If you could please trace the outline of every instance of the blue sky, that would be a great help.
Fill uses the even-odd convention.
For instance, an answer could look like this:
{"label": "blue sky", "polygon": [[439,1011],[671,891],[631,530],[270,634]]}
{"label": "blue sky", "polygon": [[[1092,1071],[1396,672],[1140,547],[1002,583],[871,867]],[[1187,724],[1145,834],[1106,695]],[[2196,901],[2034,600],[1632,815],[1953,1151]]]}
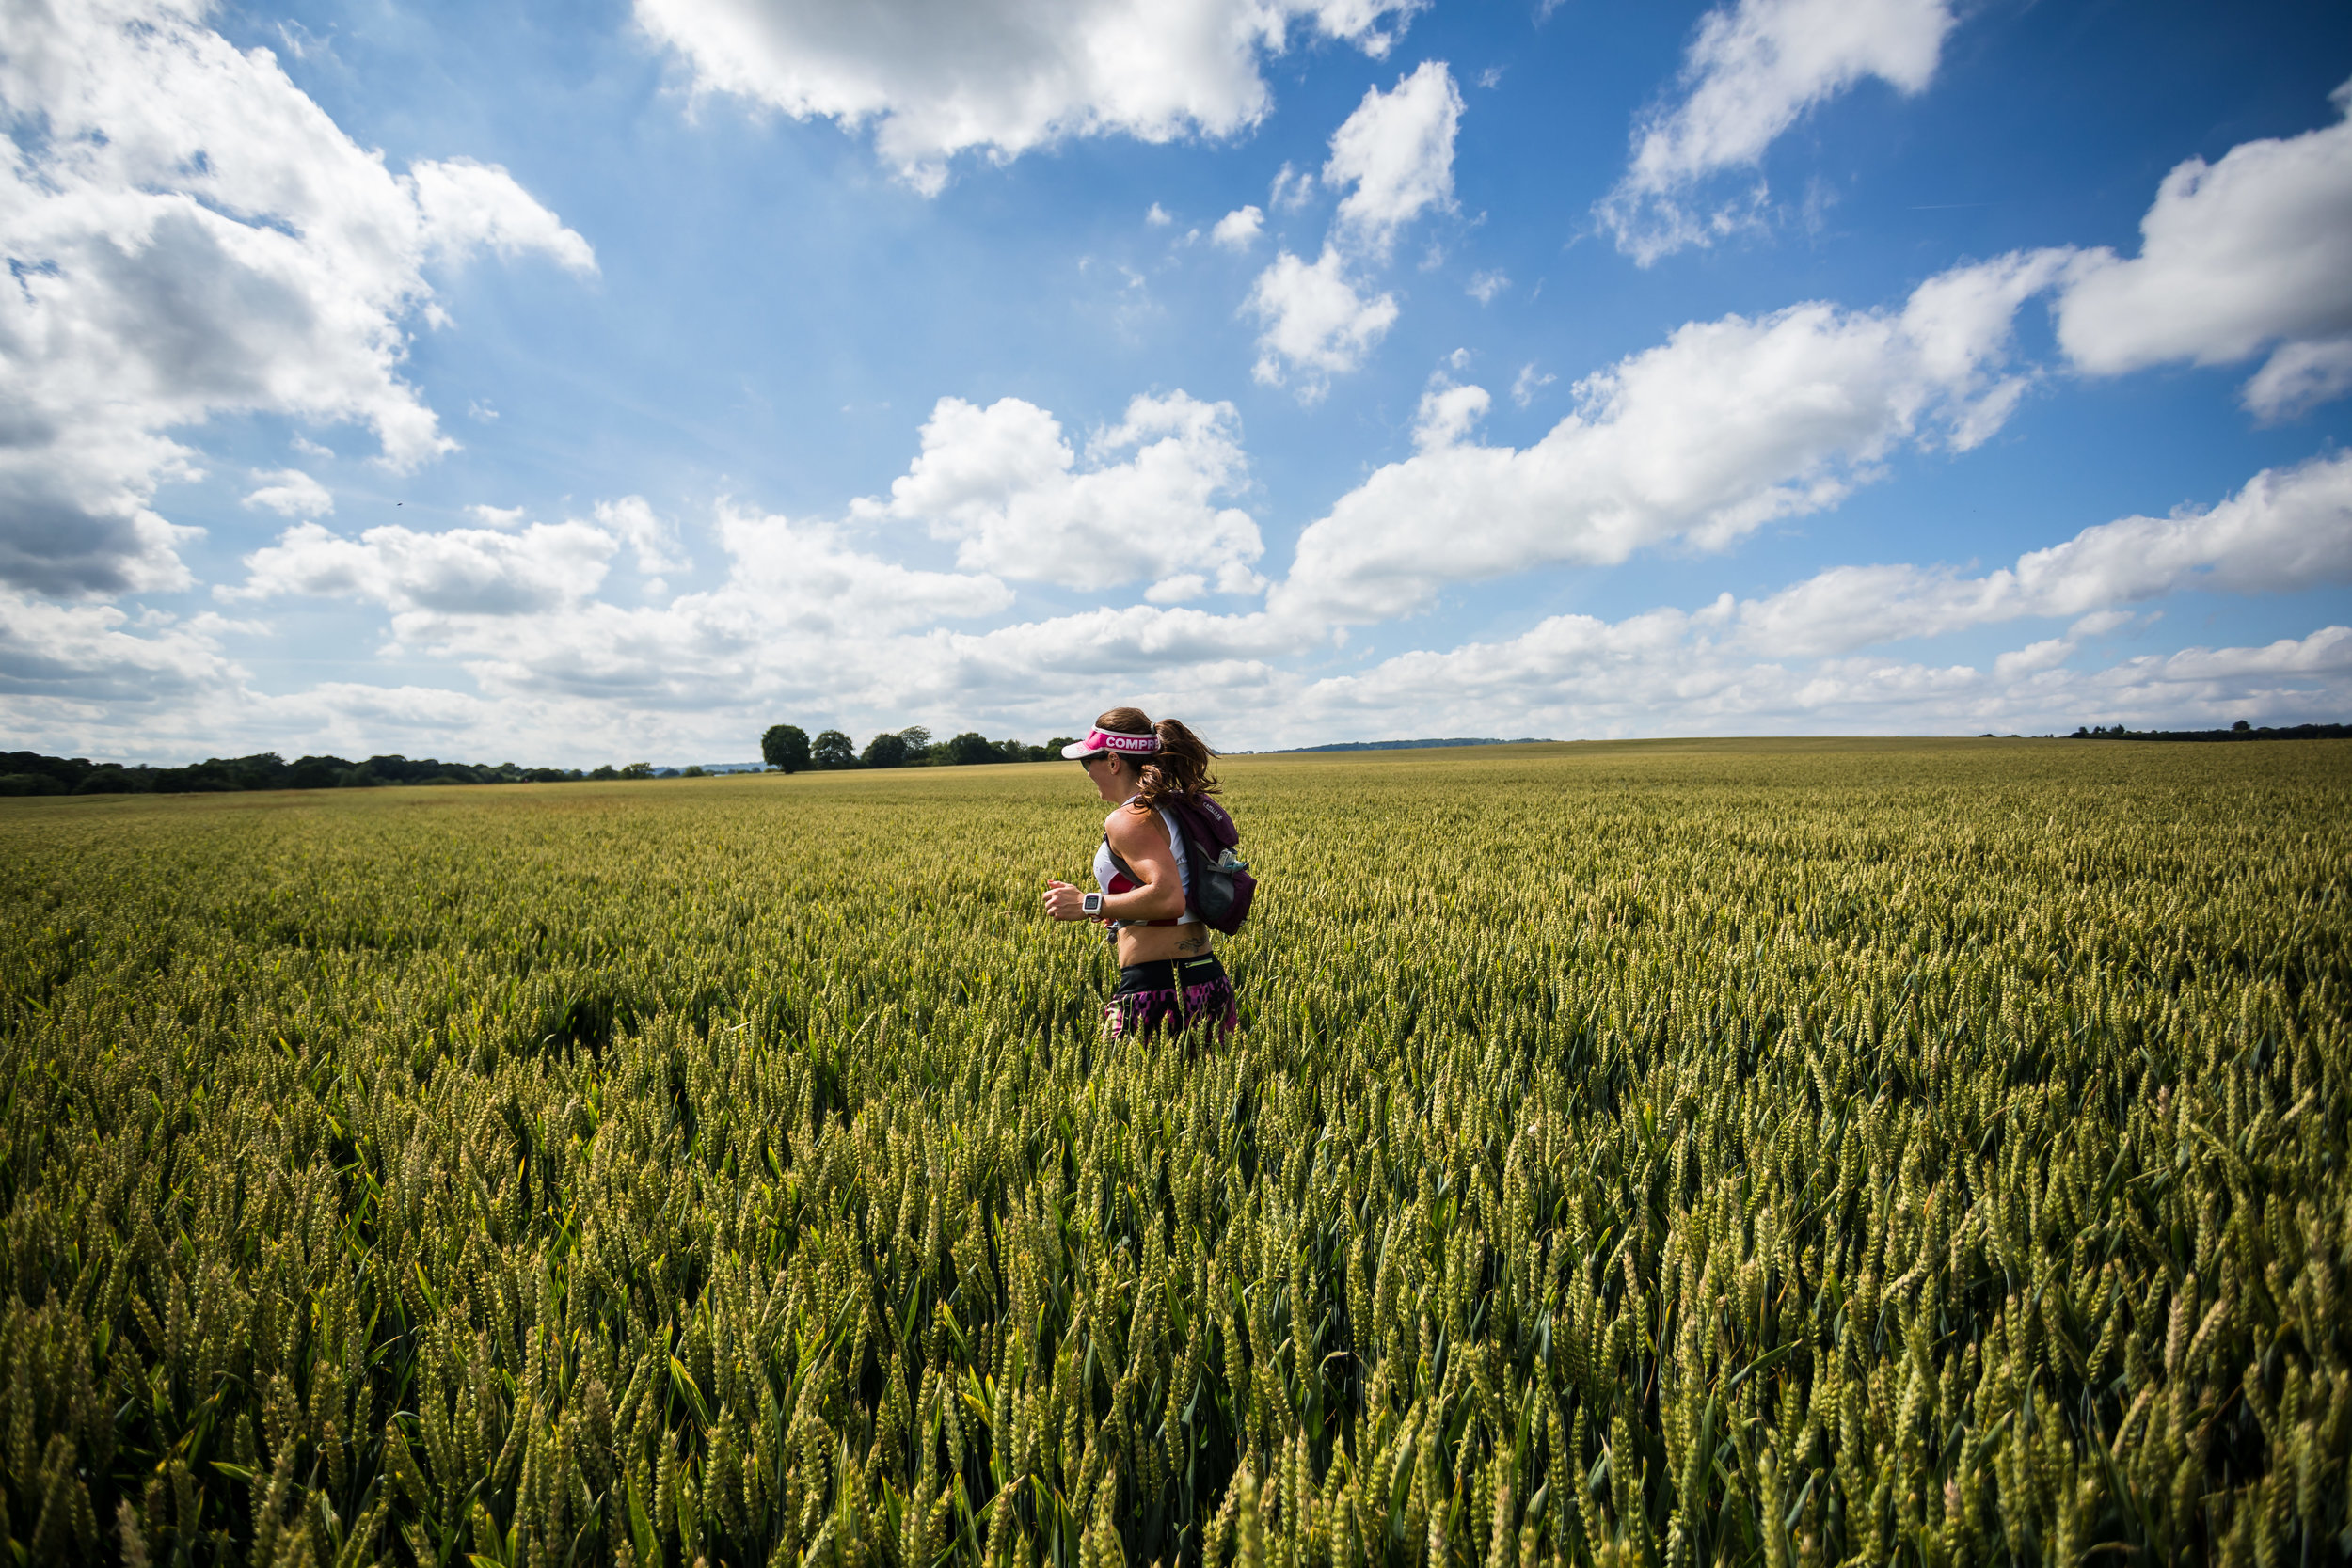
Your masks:
{"label": "blue sky", "polygon": [[0,713],[11,746],[152,761],[265,749],[555,763],[741,758],[768,722],[1044,737],[1125,701],[1184,718],[1232,749],[1400,736],[1940,733],[2341,720],[2352,714],[2352,15],[2340,8],[1742,0],[1708,7],[1396,5],[1374,0],[1005,0],[212,8],[128,0],[55,8],[10,0],[0,91],[13,143],[0,209],[14,293],[0,307]]}

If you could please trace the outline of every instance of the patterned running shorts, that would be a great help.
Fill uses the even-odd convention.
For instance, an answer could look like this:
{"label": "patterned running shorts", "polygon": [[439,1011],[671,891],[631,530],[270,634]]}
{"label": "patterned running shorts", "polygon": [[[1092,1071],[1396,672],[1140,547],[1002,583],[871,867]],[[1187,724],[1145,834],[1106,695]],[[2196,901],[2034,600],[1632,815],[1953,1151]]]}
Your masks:
{"label": "patterned running shorts", "polygon": [[1214,1028],[1220,1037],[1232,1034],[1238,1026],[1237,1002],[1232,986],[1218,958],[1213,954],[1192,958],[1156,960],[1122,967],[1118,986],[1105,1011],[1105,1031],[1111,1037],[1146,1037],[1160,1031],[1179,1032],[1196,1028]]}

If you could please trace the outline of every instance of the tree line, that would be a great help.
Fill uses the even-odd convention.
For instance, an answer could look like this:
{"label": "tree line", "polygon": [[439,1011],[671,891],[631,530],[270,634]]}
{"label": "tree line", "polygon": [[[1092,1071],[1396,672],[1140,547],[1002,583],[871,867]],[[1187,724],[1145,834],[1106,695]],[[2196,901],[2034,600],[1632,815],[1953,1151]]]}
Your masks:
{"label": "tree line", "polygon": [[838,729],[823,729],[813,738],[797,725],[776,724],[764,732],[760,753],[768,767],[785,772],[930,766],[963,766],[1013,762],[1034,762],[1057,759],[1073,737],[1057,736],[1041,745],[1028,745],[1015,739],[991,740],[977,732],[965,732],[945,739],[935,739],[930,730],[918,724],[874,736],[860,752],[849,735]]}
{"label": "tree line", "polygon": [[[643,761],[586,769],[474,764],[384,753],[357,761],[335,755],[304,755],[290,762],[275,752],[168,767],[102,762],[16,751],[0,752],[0,796],[45,796],[116,793],[189,793],[369,787],[400,784],[447,785],[581,782],[704,776],[703,768],[660,768]],[[795,725],[775,725],[767,732],[760,748],[767,766],[787,771],[1041,761],[1058,757],[1068,736],[1033,747],[1015,740],[992,741],[973,731],[938,741],[921,725],[878,735],[861,751],[838,729],[824,730],[812,739]]]}
{"label": "tree line", "polygon": [[27,752],[0,752],[0,796],[117,793],[183,793],[367,787],[394,784],[477,784],[571,782],[654,777],[656,769],[644,762],[585,770],[521,767],[511,762],[489,766],[385,754],[356,761],[331,755],[307,755],[289,763],[276,752],[167,768],[54,757]]}
{"label": "tree line", "polygon": [[2352,725],[2338,723],[2308,723],[2287,727],[2254,726],[2242,719],[2227,729],[2194,731],[2131,731],[2123,725],[2079,727],[2067,738],[2212,742],[2284,739],[2352,739]]}

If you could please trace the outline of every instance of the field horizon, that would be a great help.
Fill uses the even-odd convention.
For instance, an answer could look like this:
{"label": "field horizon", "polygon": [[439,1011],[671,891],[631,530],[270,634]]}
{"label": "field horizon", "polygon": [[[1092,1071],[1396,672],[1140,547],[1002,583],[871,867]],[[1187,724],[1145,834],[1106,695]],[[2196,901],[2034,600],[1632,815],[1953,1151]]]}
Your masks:
{"label": "field horizon", "polygon": [[[1218,753],[1217,768],[1274,763],[1345,765],[1369,758],[1404,763],[1431,761],[1477,762],[1514,758],[1646,753],[1805,754],[2047,745],[2074,738],[2061,736],[1705,736],[1502,742],[1494,745],[1446,747],[1366,745],[1362,750],[1341,752],[1309,750]],[[913,766],[892,768],[803,769],[792,773],[764,772],[708,773],[691,780],[681,775],[644,779],[456,785],[435,784],[378,784],[370,792],[402,790],[494,789],[503,791],[635,789],[650,784],[805,784],[821,780],[942,778],[1053,772],[1053,763],[1006,762],[948,767]],[[280,789],[277,790],[196,791],[160,795],[122,792],[0,798],[0,812],[26,806],[71,805],[76,802],[330,795],[333,791]],[[2258,740],[2236,743],[2245,747],[2273,749],[2314,745],[2314,741]],[[2101,747],[2162,745],[2128,737],[2100,740]],[[2352,746],[2352,742],[2321,741],[2315,744]]]}

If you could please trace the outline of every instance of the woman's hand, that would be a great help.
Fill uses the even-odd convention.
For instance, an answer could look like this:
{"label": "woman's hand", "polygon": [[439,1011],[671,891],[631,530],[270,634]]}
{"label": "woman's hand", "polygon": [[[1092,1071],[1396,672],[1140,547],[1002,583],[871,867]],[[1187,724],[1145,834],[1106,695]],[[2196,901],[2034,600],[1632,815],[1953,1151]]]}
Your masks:
{"label": "woman's hand", "polygon": [[1050,879],[1044,895],[1045,911],[1050,918],[1059,921],[1076,921],[1088,918],[1083,910],[1083,892],[1073,885]]}

